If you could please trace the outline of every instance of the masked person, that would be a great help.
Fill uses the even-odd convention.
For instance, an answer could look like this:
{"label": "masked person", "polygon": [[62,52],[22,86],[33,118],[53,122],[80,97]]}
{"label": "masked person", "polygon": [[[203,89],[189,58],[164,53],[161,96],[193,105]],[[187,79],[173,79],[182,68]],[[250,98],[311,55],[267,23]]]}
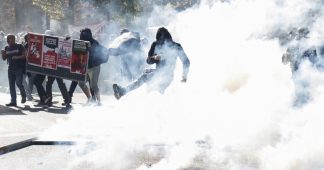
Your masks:
{"label": "masked person", "polygon": [[163,27],[158,29],[156,36],[156,41],[152,43],[151,47],[148,53],[148,56],[146,62],[149,64],[156,64],[156,69],[147,69],[142,76],[140,76],[137,80],[125,87],[122,87],[116,84],[113,84],[114,96],[119,99],[126,94],[131,91],[141,86],[142,84],[147,83],[153,88],[163,94],[166,89],[171,83],[173,81],[175,66],[176,68],[176,61],[178,57],[179,57],[183,65],[182,82],[187,82],[187,77],[189,70],[190,62],[182,47],[179,43],[174,42],[171,35],[167,29]]}
{"label": "masked person", "polygon": [[[99,42],[93,38],[92,34],[91,29],[87,28],[80,30],[80,40],[89,41],[91,45],[91,46],[89,50],[88,71],[88,76],[90,83],[90,88],[94,91],[95,103],[96,101],[98,105],[101,105],[101,101],[99,89],[98,84],[100,72],[100,65],[108,61],[109,56],[108,53],[108,49],[99,44]],[[85,84],[84,82],[80,82],[81,87],[82,86],[86,85]]]}
{"label": "masked person", "polygon": [[[87,83],[80,83],[76,81],[72,81],[69,88],[68,92],[70,96],[71,100],[72,103],[72,98],[75,90],[78,84],[79,84],[79,86],[83,92],[86,96],[88,100],[87,99],[87,103],[89,103],[93,100],[91,99],[95,100],[95,98],[93,90],[89,89],[87,85],[85,84]],[[71,35],[72,36],[67,37],[67,39],[71,39],[69,38],[75,39],[79,39],[80,37],[80,32],[78,32],[74,31]],[[90,82],[87,80],[89,83],[90,86]]]}
{"label": "masked person", "polygon": [[22,83],[23,79],[23,75],[25,71],[26,60],[26,56],[25,49],[22,44],[17,44],[15,40],[15,35],[10,34],[7,36],[7,40],[8,46],[4,47],[6,48],[0,52],[2,52],[2,58],[3,60],[7,60],[8,65],[9,63],[8,70],[8,74],[9,84],[11,99],[10,103],[6,104],[6,106],[15,106],[17,105],[16,98],[16,91],[15,84],[16,84],[21,94],[21,103],[25,103],[26,101],[26,95],[25,90]]}

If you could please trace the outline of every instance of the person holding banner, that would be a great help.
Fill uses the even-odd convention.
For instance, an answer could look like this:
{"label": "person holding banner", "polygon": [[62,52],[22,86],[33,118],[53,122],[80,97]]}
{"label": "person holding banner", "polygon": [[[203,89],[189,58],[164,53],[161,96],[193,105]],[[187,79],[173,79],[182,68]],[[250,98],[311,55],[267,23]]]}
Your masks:
{"label": "person holding banner", "polygon": [[[46,88],[46,96],[48,97],[48,101],[45,103],[49,106],[53,105],[52,104],[52,86],[55,80],[56,80],[57,83],[60,91],[64,100],[64,103],[61,105],[65,105],[66,107],[70,107],[71,100],[70,95],[69,95],[65,84],[62,78],[61,78],[50,76],[47,77]],[[54,36],[54,32],[51,30],[47,30],[46,29],[45,34],[48,35]]]}
{"label": "person holding banner", "polygon": [[[108,49],[99,44],[99,42],[93,38],[92,34],[91,29],[87,28],[85,28],[80,31],[80,40],[89,41],[91,44],[89,57],[88,68],[88,75],[90,83],[90,87],[94,92],[94,94],[97,104],[101,106],[101,102],[99,90],[98,83],[100,71],[100,65],[108,61],[109,56],[108,51]],[[83,82],[80,82],[81,86]]]}
{"label": "person holding banner", "polygon": [[[79,84],[79,86],[86,96],[87,98],[87,103],[89,103],[93,100],[91,99],[95,100],[94,93],[92,89],[90,89],[90,92],[88,86],[87,87],[86,83],[80,83],[77,81],[72,81],[69,88],[68,92],[71,99],[71,103],[72,101],[73,94],[78,84]],[[80,32],[73,31],[75,32],[72,32],[71,36],[66,36],[66,40],[71,39],[69,38],[76,39],[80,39]],[[87,82],[89,82],[89,86],[90,84],[89,80],[88,79]]]}
{"label": "person holding banner", "polygon": [[25,66],[26,62],[25,55],[25,49],[21,44],[17,44],[15,39],[15,35],[11,34],[7,35],[7,40],[8,46],[6,46],[4,50],[1,51],[3,60],[7,60],[8,65],[9,63],[8,69],[9,89],[10,87],[11,102],[5,105],[8,106],[17,106],[16,97],[16,89],[15,84],[16,84],[20,91],[21,95],[21,103],[25,103],[26,101],[26,93],[22,83],[23,79],[23,75],[25,71]]}
{"label": "person holding banner", "polygon": [[[33,100],[32,94],[34,83],[33,83],[35,75],[34,73],[27,72],[25,71],[23,78],[23,85],[25,89],[27,97],[28,102]],[[25,48],[26,52],[28,49],[28,34],[24,35],[24,42],[22,44]],[[26,81],[26,77],[28,77],[28,84]]]}

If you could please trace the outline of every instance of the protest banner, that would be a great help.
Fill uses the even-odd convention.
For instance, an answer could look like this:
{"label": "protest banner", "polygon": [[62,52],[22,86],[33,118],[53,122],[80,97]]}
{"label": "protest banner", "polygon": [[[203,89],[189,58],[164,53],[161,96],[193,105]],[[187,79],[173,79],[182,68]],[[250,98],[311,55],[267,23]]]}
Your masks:
{"label": "protest banner", "polygon": [[38,74],[46,75],[76,81],[86,81],[88,60],[89,60],[89,51],[90,43],[85,41],[68,39],[64,37],[52,36],[40,34],[33,33],[29,33],[28,40],[28,53],[26,67],[26,72],[32,72]]}

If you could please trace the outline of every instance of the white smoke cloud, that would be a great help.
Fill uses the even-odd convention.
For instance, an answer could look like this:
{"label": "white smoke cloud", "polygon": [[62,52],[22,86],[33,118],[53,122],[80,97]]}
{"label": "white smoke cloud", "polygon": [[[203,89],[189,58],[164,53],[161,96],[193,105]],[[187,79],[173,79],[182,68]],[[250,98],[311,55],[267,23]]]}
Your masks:
{"label": "white smoke cloud", "polygon": [[[279,169],[324,169],[323,132],[321,108],[323,97],[323,75],[306,64],[302,66],[303,73],[310,79],[312,100],[302,108],[292,107],[295,86],[289,66],[281,64],[281,56],[285,49],[281,45],[274,32],[279,29],[288,30],[292,27],[302,27],[305,23],[312,23],[311,36],[321,35],[319,19],[313,22],[307,13],[311,8],[318,12],[322,1],[282,1],[234,0],[229,2],[216,1],[212,4],[203,2],[199,6],[174,15],[167,26],[175,41],[181,43],[191,62],[191,66],[187,84],[180,83],[182,67],[179,61],[173,83],[162,96],[156,92],[148,93],[145,85],[131,92],[118,101],[111,98],[104,101],[104,107],[76,107],[67,121],[62,121],[44,134],[43,138],[69,139],[79,141],[78,145],[71,148],[71,153],[75,158],[68,168],[76,167],[85,162],[90,162],[95,168],[152,170],[179,169]],[[154,20],[154,14],[147,20]],[[274,33],[271,38],[269,38],[268,33]],[[159,15],[164,15],[160,10]]]}

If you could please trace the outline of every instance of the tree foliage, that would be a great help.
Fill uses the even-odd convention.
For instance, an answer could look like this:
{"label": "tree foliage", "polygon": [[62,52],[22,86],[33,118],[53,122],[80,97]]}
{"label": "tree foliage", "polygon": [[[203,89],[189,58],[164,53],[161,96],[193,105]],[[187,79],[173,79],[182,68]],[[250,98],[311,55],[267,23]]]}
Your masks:
{"label": "tree foliage", "polygon": [[67,10],[68,6],[68,0],[32,0],[32,3],[37,6],[38,6],[44,11],[48,14],[49,14],[52,19],[59,20],[64,19],[65,15],[65,11]]}

